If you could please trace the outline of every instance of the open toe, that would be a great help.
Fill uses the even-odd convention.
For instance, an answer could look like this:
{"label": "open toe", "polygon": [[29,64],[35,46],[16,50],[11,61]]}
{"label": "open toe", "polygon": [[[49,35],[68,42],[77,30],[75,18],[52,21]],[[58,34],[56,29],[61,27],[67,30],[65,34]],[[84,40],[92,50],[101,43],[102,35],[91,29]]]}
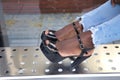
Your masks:
{"label": "open toe", "polygon": [[58,52],[58,48],[57,50],[55,43],[53,43],[48,40],[47,39],[44,43],[48,49],[54,52]]}
{"label": "open toe", "polygon": [[[59,54],[57,50],[53,49],[53,45],[49,44],[50,43],[46,44],[42,42],[40,46],[41,50],[43,53],[47,58],[49,60],[54,63],[56,63],[63,60],[64,59],[66,58],[64,57],[63,57]],[[54,46],[54,48],[55,48],[55,47]]]}
{"label": "open toe", "polygon": [[42,40],[47,40],[47,39],[51,41],[57,41],[57,39],[55,35],[55,32],[57,31],[51,30],[45,30],[47,31],[43,31],[41,37]]}
{"label": "open toe", "polygon": [[[73,21],[73,27],[76,33],[78,40],[80,46],[79,46],[81,51],[80,55],[76,58],[74,58],[75,56],[64,57],[59,54],[59,50],[57,49],[55,45],[58,40],[57,39],[54,33],[56,32],[52,30],[47,31],[49,32],[47,33],[46,34],[44,30],[41,36],[42,41],[43,40],[40,46],[41,50],[46,57],[52,62],[55,63],[61,61],[66,58],[69,58],[74,61],[71,66],[74,67],[78,66],[78,65],[86,59],[90,57],[92,55],[88,55],[88,51],[92,50],[93,49],[94,49],[94,47],[92,48],[88,48],[84,47],[83,43],[82,42],[80,37],[80,33],[78,31],[76,27],[76,25]],[[49,40],[49,44],[48,42],[46,46],[46,42],[44,41]]]}

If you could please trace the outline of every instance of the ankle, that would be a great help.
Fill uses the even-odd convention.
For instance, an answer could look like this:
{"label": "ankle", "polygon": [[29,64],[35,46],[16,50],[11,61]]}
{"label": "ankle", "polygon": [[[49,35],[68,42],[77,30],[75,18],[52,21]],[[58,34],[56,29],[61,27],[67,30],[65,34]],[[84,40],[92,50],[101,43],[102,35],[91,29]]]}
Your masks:
{"label": "ankle", "polygon": [[76,21],[75,23],[77,27],[77,29],[79,32],[83,32],[83,25],[78,22],[80,21]]}
{"label": "ankle", "polygon": [[55,34],[58,40],[61,41],[68,39],[74,36],[75,35],[77,34],[75,33],[74,33],[73,29],[74,31],[73,26],[73,24],[72,23],[67,25],[66,26],[59,30],[55,32]]}
{"label": "ankle", "polygon": [[92,36],[91,38],[92,32],[91,31],[88,31],[81,33],[80,37],[81,35],[81,39],[83,43],[83,45],[87,48],[93,48],[94,46],[93,42],[92,41]]}

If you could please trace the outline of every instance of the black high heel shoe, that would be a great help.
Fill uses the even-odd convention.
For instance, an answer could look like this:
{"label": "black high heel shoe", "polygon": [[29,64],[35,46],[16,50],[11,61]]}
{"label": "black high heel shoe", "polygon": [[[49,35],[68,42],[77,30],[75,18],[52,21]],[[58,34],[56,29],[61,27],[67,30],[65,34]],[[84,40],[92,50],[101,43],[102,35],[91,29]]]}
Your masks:
{"label": "black high heel shoe", "polygon": [[[48,34],[46,35],[44,30],[42,33],[41,38],[42,42],[40,46],[40,47],[42,51],[49,60],[54,63],[58,62],[64,59],[64,58],[59,55],[57,55],[55,54],[57,58],[59,58],[57,60],[53,59],[54,57],[52,54],[50,59],[49,55],[50,57],[50,54],[46,54],[48,53],[48,50],[50,50],[57,53],[57,49],[53,46],[55,44],[56,44],[57,40],[58,40],[56,36],[55,37],[55,32],[57,32],[53,30],[49,30]],[[45,41],[45,40],[49,40],[51,43],[51,44],[48,45],[49,46],[46,46]],[[68,58],[73,61],[75,60],[75,58],[71,56],[71,57]],[[45,47],[48,48],[45,52]],[[52,44],[54,44],[52,45],[50,45]],[[58,52],[58,54],[59,54],[59,53]],[[52,56],[53,56],[53,57],[52,58]],[[57,56],[58,56],[59,57],[57,57]]]}
{"label": "black high heel shoe", "polygon": [[57,31],[51,30],[49,30],[49,32],[46,36],[45,31],[43,31],[41,36],[42,42],[40,46],[41,50],[43,53],[47,58],[49,60],[54,63],[56,63],[63,60],[64,58],[61,56],[59,54],[54,48],[53,50],[51,46],[53,45],[48,44],[50,45],[46,45],[45,41],[48,40],[52,43],[55,44],[57,40],[56,36],[53,34]]}
{"label": "black high heel shoe", "polygon": [[53,30],[49,30],[48,34],[46,36],[45,31],[42,32],[41,39],[43,41],[48,40],[53,43],[54,43],[58,40],[57,39],[55,35],[55,32],[57,32]]}
{"label": "black high heel shoe", "polygon": [[[82,50],[80,55],[75,59],[73,56],[69,57],[71,59],[75,61],[71,64],[72,67],[76,67],[77,66],[81,63],[86,59],[90,57],[91,56],[84,56],[85,53],[86,55],[88,51],[94,49],[92,48],[84,48],[83,44],[82,43],[81,39],[79,35],[80,34],[77,30],[75,23],[73,21],[73,26],[75,31],[77,35],[78,40],[80,45],[80,49]],[[52,50],[49,46],[52,46],[50,45],[47,46],[44,41],[43,41],[40,46],[41,49],[44,54],[51,62],[55,63],[61,61],[66,58],[69,58],[67,57],[63,57],[56,51]],[[56,42],[56,38],[55,41],[52,41],[53,38],[49,37],[44,35],[45,32],[44,32],[41,37],[43,39],[41,40],[46,40],[47,39],[53,42],[54,44]]]}

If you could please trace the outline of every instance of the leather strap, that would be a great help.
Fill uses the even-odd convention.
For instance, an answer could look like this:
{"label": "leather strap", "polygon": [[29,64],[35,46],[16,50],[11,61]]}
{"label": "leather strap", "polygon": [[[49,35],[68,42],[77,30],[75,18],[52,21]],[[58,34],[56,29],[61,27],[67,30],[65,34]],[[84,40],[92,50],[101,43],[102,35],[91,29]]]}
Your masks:
{"label": "leather strap", "polygon": [[76,58],[72,64],[71,67],[75,67],[79,65],[81,63],[86,59],[90,57],[91,56],[84,56],[85,52],[87,55],[87,51],[91,50],[92,49],[94,48],[84,48],[84,47],[79,34],[80,34],[77,29],[76,26],[76,25],[73,21],[73,27],[77,35],[78,40],[80,45],[81,53],[79,56],[79,57]]}
{"label": "leather strap", "polygon": [[80,47],[83,51],[84,47],[83,45],[79,34],[80,34],[77,29],[76,26],[76,25],[73,21],[73,27],[77,35],[78,41],[80,45]]}

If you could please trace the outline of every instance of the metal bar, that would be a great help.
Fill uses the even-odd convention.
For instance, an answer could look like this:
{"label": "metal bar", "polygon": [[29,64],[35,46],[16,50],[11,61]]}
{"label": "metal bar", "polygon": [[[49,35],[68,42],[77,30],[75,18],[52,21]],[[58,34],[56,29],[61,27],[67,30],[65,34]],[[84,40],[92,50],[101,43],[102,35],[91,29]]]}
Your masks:
{"label": "metal bar", "polygon": [[5,47],[9,46],[8,38],[7,33],[5,22],[4,18],[3,9],[2,3],[1,0],[0,1],[0,22],[2,35],[3,39],[3,43]]}
{"label": "metal bar", "polygon": [[100,79],[107,80],[119,80],[120,76],[120,74],[81,74],[77,75],[75,74],[73,75],[57,75],[43,76],[27,76],[13,77],[1,77],[2,80],[8,80],[6,79],[13,80],[40,80],[38,79],[43,80],[62,80],[60,79],[65,80],[65,79],[72,80],[77,80],[75,79],[80,80],[102,80]]}

